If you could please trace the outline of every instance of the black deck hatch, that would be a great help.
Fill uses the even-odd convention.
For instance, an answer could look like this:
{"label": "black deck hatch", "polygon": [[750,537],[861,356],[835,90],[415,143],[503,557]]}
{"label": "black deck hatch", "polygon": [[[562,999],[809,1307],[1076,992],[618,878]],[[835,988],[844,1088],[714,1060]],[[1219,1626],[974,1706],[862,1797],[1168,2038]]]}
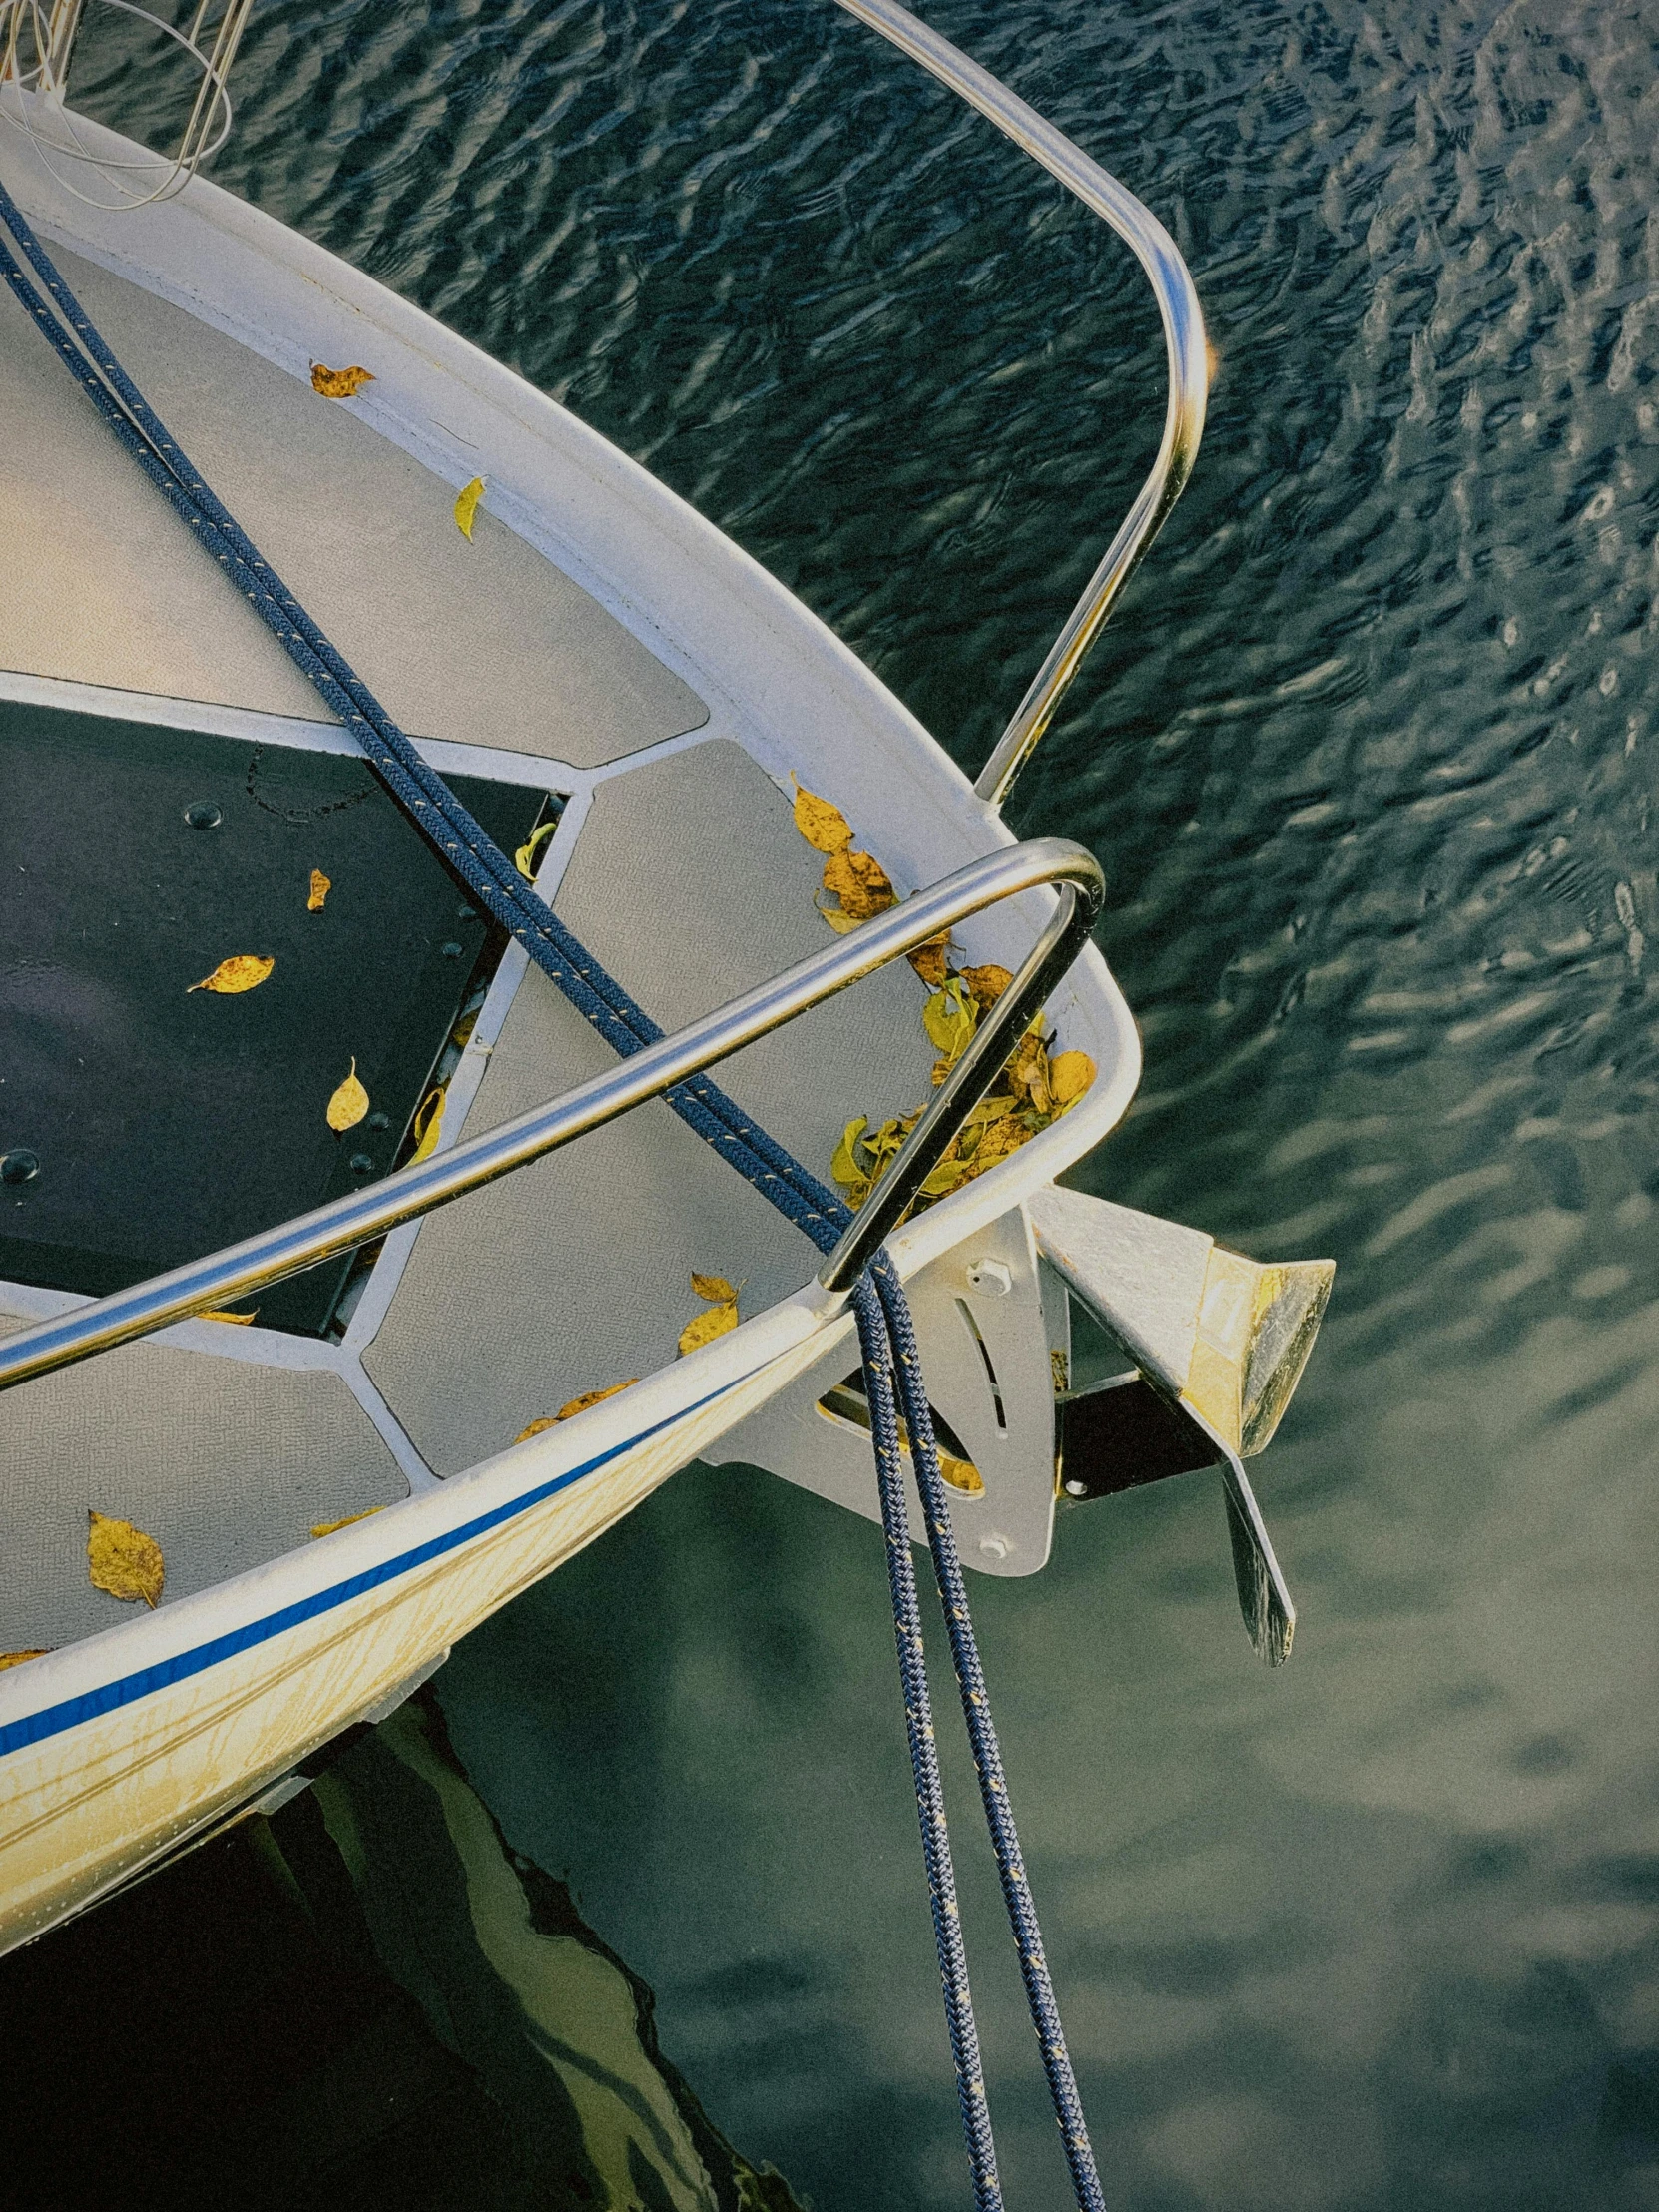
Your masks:
{"label": "black deck hatch", "polygon": [[[97,1295],[115,1290],[282,1221],[389,1171],[469,991],[504,943],[358,758],[0,701],[0,1278]],[[323,1333],[350,1266],[348,1258],[321,1266],[255,1299],[262,1325]],[[545,791],[458,776],[455,791],[508,852],[523,842],[550,802]],[[237,954],[274,959],[268,980],[236,996],[189,988]],[[337,1137],[325,1121],[327,1102],[353,1063],[370,1099],[370,1116]],[[307,911],[313,869],[330,879],[320,911]]]}

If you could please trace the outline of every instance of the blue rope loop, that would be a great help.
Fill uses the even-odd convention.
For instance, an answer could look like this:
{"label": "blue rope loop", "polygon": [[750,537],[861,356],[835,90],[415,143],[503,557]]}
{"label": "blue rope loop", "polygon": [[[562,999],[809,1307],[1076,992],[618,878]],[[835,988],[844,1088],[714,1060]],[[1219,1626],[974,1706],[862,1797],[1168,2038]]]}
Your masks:
{"label": "blue rope loop", "polygon": [[[851,1292],[869,1407],[898,1662],[948,2033],[977,2212],[1001,2212],[1002,2200],[965,1955],[928,1690],[898,1425],[902,1410],[969,1738],[1027,1995],[1080,2212],[1105,2210],[1016,1833],[954,1538],[911,1316],[898,1272],[883,1250]],[[79,303],[2,185],[0,219],[50,296],[50,306],[1,237],[0,275],[92,400],[115,436],[252,606],[351,735],[393,798],[462,882],[622,1058],[660,1040],[664,1032],[563,924],[425,760],[236,522],[167,431]],[[700,1074],[664,1094],[675,1111],[823,1251],[832,1250],[852,1218],[846,1204],[773,1140],[715,1083]]]}

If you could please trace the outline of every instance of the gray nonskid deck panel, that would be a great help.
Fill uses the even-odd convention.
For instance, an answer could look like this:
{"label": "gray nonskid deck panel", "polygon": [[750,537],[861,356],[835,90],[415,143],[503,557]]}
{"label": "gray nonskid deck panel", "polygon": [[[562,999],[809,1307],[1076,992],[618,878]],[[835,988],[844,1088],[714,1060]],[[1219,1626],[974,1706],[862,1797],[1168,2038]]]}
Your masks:
{"label": "gray nonskid deck panel", "polygon": [[[0,1394],[0,1451],[7,1501],[5,1544],[0,1549],[0,1652],[56,1647],[120,1623],[138,1609],[91,1586],[87,1562],[88,1509],[132,1521],[161,1545],[167,1565],[163,1603],[203,1590],[308,1541],[310,1528],[406,1497],[406,1480],[340,1374],[279,1368],[160,1346],[123,1348]],[[0,1335],[23,1325],[0,1315]]]}
{"label": "gray nonskid deck panel", "polygon": [[[674,1359],[679,1331],[701,1308],[687,1280],[692,1269],[742,1282],[745,1318],[802,1286],[817,1264],[810,1242],[665,1106],[656,1102],[431,1218],[420,1231],[401,1283],[363,1364],[428,1462],[443,1475],[465,1468],[582,1391],[650,1374]],[[676,1028],[827,944],[830,933],[812,903],[824,863],[796,832],[788,801],[739,746],[715,739],[601,784],[554,906],[585,944],[667,1030]],[[933,1056],[921,1023],[924,988],[900,962],[723,1065],[715,1078],[824,1181],[844,1121],[859,1112],[878,1120],[926,1100]],[[532,969],[515,999],[467,1124],[468,1135],[494,1125],[615,1064],[613,1054],[549,981]]]}
{"label": "gray nonskid deck panel", "polygon": [[[594,767],[703,725],[706,706],[599,603],[484,508],[469,545],[453,521],[454,490],[353,412],[171,303],[66,252],[57,255],[66,277],[152,404],[254,541],[406,730]],[[130,691],[326,720],[319,698],[116,439],[9,290],[0,294],[0,668]]]}

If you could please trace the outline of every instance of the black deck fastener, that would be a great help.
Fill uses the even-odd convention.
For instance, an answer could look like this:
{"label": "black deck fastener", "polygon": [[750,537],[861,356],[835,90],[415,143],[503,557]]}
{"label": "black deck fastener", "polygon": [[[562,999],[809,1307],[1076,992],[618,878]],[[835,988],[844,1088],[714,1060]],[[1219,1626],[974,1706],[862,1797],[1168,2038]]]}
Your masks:
{"label": "black deck fastener", "polygon": [[[6,1203],[0,1214],[0,1279],[100,1296],[312,1209],[391,1169],[455,1022],[507,939],[481,912],[457,918],[466,890],[353,753],[324,753],[0,701],[0,1057]],[[270,1289],[258,1301],[260,1326],[323,1334],[352,1263],[347,1255]],[[546,789],[467,779],[464,800],[508,850],[527,837],[550,799]],[[326,1125],[326,1104],[354,1061],[373,1108],[353,1150]],[[229,956],[274,955],[268,979],[236,996],[189,990]],[[312,869],[332,879],[325,910],[306,910]],[[50,1131],[50,1173],[23,1144]]]}

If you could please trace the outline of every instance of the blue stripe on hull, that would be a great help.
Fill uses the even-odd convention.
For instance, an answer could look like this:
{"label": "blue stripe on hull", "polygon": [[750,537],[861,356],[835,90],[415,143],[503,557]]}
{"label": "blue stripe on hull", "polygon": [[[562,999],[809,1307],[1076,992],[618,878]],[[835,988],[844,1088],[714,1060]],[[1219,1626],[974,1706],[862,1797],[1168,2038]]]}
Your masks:
{"label": "blue stripe on hull", "polygon": [[191,1677],[385,1584],[515,1518],[702,1408],[737,1384],[729,1383],[705,1398],[542,1485],[446,1533],[348,1579],[178,1655],[0,1727],[0,1757],[68,1730]]}

